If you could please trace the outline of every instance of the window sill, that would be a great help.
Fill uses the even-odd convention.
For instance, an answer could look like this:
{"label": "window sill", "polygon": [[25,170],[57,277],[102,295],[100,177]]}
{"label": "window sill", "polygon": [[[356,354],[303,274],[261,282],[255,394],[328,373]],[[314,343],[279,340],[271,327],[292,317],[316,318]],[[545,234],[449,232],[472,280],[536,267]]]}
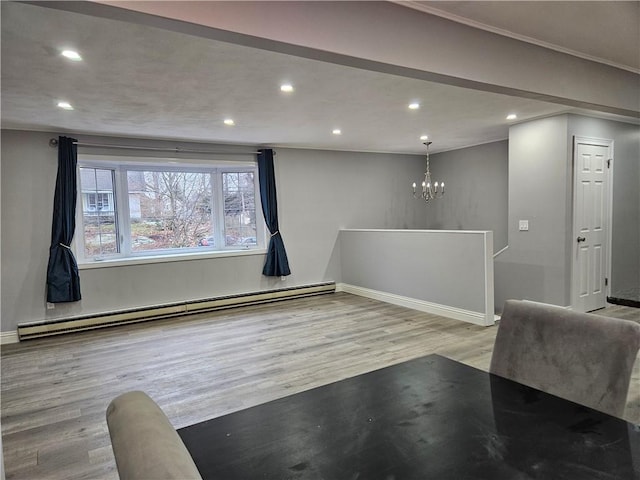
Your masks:
{"label": "window sill", "polygon": [[255,255],[262,255],[266,254],[266,249],[252,249],[248,250],[231,250],[203,252],[193,252],[180,254],[157,256],[142,256],[112,259],[83,263],[78,263],[78,269],[82,270],[117,267],[135,265],[140,265],[158,263],[168,263],[172,262],[200,260],[216,258]]}

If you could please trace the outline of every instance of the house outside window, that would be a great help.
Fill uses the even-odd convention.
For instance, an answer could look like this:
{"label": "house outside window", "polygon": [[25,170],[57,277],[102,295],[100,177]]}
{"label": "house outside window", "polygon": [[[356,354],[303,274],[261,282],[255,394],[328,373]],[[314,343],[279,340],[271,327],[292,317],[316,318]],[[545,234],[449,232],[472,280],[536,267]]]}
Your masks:
{"label": "house outside window", "polygon": [[87,213],[93,211],[108,211],[106,210],[114,211],[111,207],[112,203],[112,195],[109,193],[85,193],[86,197],[86,201],[85,203],[86,207],[85,210]]}
{"label": "house outside window", "polygon": [[92,257],[116,254],[120,252],[119,247],[117,225],[115,218],[114,178],[112,170],[100,168],[79,168],[80,189],[82,201],[82,220],[84,239],[85,255]]}
{"label": "house outside window", "polygon": [[79,160],[79,186],[81,202],[81,217],[78,223],[81,227],[76,230],[78,256],[80,263],[151,256],[171,256],[194,253],[263,249],[265,244],[265,229],[259,203],[256,211],[256,201],[259,197],[257,168],[255,163],[239,166],[222,164],[178,166],[164,162],[153,164],[103,163],[88,156]]}

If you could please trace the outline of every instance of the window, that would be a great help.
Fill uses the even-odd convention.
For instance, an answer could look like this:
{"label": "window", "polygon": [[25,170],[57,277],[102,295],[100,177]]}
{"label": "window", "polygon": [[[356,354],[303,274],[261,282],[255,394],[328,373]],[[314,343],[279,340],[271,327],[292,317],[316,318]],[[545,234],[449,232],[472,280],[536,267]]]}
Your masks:
{"label": "window", "polygon": [[117,223],[114,214],[115,203],[108,200],[114,198],[114,171],[100,168],[80,168],[81,195],[83,202],[82,212],[83,216],[84,256],[90,258],[118,254],[120,250],[118,239]]}
{"label": "window", "polygon": [[256,221],[254,176],[253,172],[230,172],[222,174],[224,203],[225,235],[225,245],[256,245],[257,241],[255,233],[255,221]]}
{"label": "window", "polygon": [[107,193],[87,193],[87,204],[88,206],[87,211],[97,211],[110,210],[110,195]]}
{"label": "window", "polygon": [[212,168],[199,166],[184,167],[162,164],[141,166],[132,164],[104,165],[87,159],[79,162],[79,187],[82,206],[81,233],[77,238],[82,244],[79,260],[87,262],[152,255],[156,256],[213,251],[262,249],[264,245],[264,227],[261,216],[256,215],[257,169],[254,165],[247,167],[216,166]]}

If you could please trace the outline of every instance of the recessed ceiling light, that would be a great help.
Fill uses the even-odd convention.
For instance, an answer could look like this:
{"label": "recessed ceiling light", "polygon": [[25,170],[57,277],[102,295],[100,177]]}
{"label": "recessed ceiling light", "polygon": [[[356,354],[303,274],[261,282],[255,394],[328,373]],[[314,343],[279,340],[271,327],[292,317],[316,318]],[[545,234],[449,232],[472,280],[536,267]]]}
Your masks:
{"label": "recessed ceiling light", "polygon": [[422,135],[421,137],[420,135],[420,140],[424,141],[428,140],[428,136],[426,135]]}
{"label": "recessed ceiling light", "polygon": [[58,107],[67,110],[72,110],[74,109],[72,105],[68,102],[64,101],[59,101],[57,104]]}
{"label": "recessed ceiling light", "polygon": [[517,115],[513,113],[509,114],[506,118],[508,120],[513,120],[517,119]]}
{"label": "recessed ceiling light", "polygon": [[416,102],[412,102],[414,103],[410,103],[408,106],[409,109],[415,110],[420,108],[420,104]]}
{"label": "recessed ceiling light", "polygon": [[294,89],[292,85],[290,84],[283,84],[280,86],[280,90],[283,92],[289,93],[294,91]]}
{"label": "recessed ceiling light", "polygon": [[72,50],[65,50],[61,52],[61,55],[73,61],[81,61],[82,59],[81,55],[76,51]]}
{"label": "recessed ceiling light", "polygon": [[340,129],[333,129],[332,132],[334,135],[341,135],[341,133],[342,133]]}
{"label": "recessed ceiling light", "polygon": [[228,119],[224,119],[223,123],[226,125],[231,126],[235,125],[235,123],[233,119],[227,118]]}

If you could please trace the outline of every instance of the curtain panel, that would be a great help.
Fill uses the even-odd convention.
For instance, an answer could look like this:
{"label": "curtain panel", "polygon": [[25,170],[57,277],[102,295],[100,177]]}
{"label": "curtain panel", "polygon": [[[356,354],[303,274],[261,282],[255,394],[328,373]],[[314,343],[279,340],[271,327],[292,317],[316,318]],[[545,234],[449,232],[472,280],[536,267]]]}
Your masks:
{"label": "curtain panel", "polygon": [[269,242],[265,264],[263,270],[263,275],[268,276],[286,276],[291,274],[287,256],[281,233],[279,231],[275,175],[274,170],[273,153],[273,149],[261,149],[257,156],[259,175],[259,184],[262,207],[266,225],[271,234]]}
{"label": "curtain panel", "polygon": [[47,274],[47,302],[54,303],[73,302],[81,300],[79,273],[76,260],[70,246],[75,230],[75,219],[77,188],[77,152],[76,139],[60,136],[58,140],[58,167],[54,199],[51,241]]}

